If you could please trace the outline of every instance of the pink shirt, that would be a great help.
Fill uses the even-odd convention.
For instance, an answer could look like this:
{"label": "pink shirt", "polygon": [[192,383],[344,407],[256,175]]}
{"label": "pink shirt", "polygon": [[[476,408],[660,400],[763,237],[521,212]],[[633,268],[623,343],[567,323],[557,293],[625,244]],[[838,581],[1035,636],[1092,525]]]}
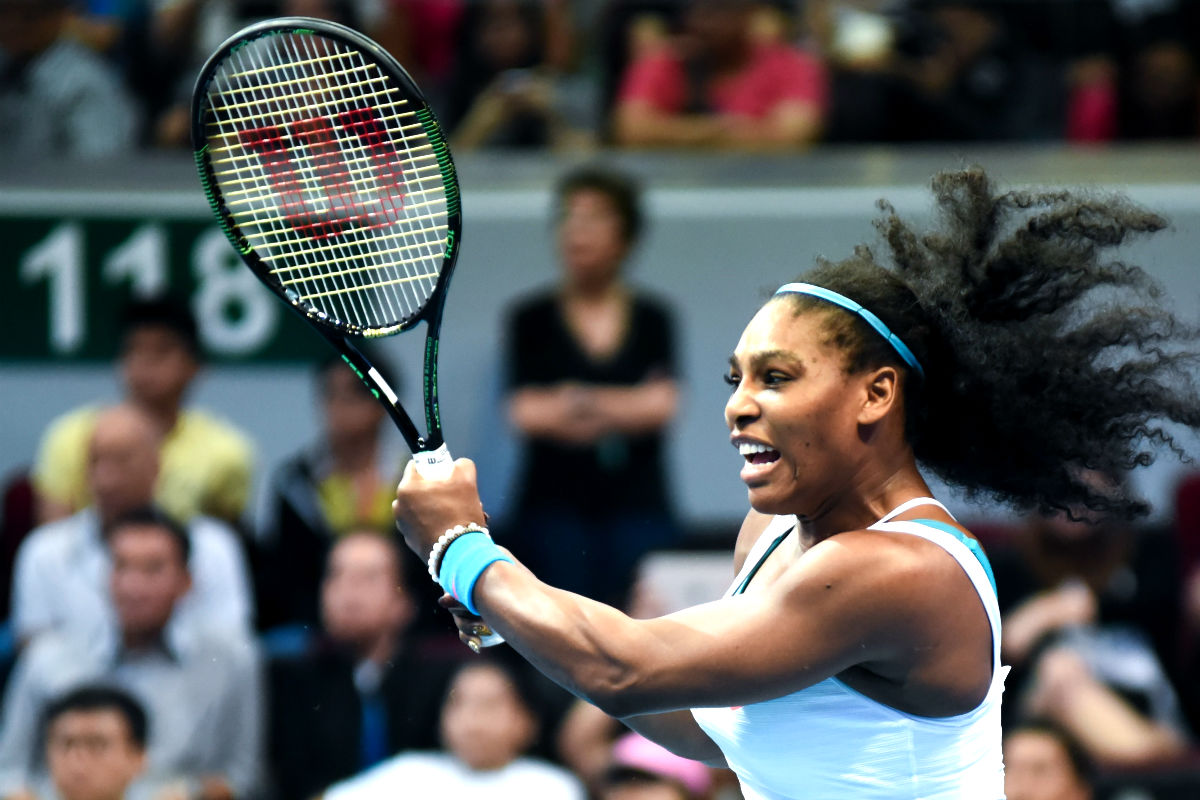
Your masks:
{"label": "pink shirt", "polygon": [[[825,69],[818,59],[802,51],[783,45],[758,47],[743,69],[736,74],[711,82],[707,88],[707,103],[716,113],[743,116],[759,119],[766,117],[782,103],[797,102],[814,105],[823,112],[828,105],[828,85]],[[671,48],[664,48],[630,64],[622,80],[617,102],[642,101],[665,113],[680,113],[686,110],[688,88],[684,64]]]}

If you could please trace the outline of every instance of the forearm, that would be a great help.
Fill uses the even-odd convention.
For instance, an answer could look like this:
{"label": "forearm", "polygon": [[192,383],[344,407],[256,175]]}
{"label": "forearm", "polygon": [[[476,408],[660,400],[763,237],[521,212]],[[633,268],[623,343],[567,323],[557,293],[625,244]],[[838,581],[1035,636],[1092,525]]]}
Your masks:
{"label": "forearm", "polygon": [[614,133],[618,144],[626,146],[694,146],[719,144],[723,131],[721,120],[711,115],[670,114],[643,107],[617,109],[614,124]]}
{"label": "forearm", "polygon": [[678,403],[678,392],[674,381],[669,379],[657,379],[629,387],[599,387],[593,390],[595,408],[604,428],[630,434],[649,433],[663,428],[675,415]]}
{"label": "forearm", "polygon": [[610,715],[620,717],[673,710],[666,692],[656,691],[648,667],[663,655],[664,644],[646,629],[645,624],[599,602],[545,585],[520,564],[498,562],[487,569],[474,587],[473,598],[485,621],[525,658],[556,683]]}

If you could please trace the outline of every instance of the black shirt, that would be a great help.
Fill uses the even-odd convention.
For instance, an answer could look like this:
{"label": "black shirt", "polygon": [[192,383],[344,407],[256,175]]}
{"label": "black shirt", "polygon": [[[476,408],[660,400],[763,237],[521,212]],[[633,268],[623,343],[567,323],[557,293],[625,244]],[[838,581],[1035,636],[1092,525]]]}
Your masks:
{"label": "black shirt", "polygon": [[[508,389],[554,385],[567,381],[593,385],[632,386],[653,377],[673,377],[676,371],[673,325],[666,306],[640,295],[632,298],[628,328],[619,348],[607,359],[597,361],[584,351],[566,323],[558,297],[554,293],[538,295],[518,305],[508,323]],[[533,437],[527,442],[518,505],[521,510],[565,505],[583,511],[665,510],[667,497],[663,467],[663,432],[634,435],[612,434],[594,443],[577,445]]]}

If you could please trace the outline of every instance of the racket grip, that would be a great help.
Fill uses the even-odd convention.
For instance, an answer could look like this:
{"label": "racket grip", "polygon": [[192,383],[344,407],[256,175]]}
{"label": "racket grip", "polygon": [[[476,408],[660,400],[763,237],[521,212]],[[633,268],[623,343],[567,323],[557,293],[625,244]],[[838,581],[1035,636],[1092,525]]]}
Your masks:
{"label": "racket grip", "polygon": [[434,480],[443,480],[449,476],[453,468],[453,460],[448,450],[447,444],[443,444],[434,450],[417,452],[412,455],[415,467],[423,478]]}

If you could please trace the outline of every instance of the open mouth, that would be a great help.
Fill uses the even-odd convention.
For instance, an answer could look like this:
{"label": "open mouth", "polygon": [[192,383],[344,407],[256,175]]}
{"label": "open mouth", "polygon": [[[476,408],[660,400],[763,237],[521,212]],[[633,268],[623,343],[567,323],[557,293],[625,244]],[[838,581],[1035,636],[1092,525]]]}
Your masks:
{"label": "open mouth", "polygon": [[754,443],[743,443],[738,446],[739,454],[750,464],[757,465],[768,464],[780,459],[780,452],[765,445]]}

